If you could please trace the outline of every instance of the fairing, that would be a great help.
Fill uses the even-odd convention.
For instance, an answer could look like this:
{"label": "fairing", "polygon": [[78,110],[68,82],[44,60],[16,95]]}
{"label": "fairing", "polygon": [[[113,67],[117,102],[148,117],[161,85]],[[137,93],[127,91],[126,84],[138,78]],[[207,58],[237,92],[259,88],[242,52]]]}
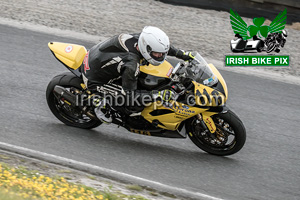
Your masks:
{"label": "fairing", "polygon": [[80,67],[87,52],[86,48],[84,46],[73,44],[63,43],[55,42],[52,42],[48,43],[48,47],[49,47],[51,51],[58,60],[71,69],[75,70],[79,68]]}

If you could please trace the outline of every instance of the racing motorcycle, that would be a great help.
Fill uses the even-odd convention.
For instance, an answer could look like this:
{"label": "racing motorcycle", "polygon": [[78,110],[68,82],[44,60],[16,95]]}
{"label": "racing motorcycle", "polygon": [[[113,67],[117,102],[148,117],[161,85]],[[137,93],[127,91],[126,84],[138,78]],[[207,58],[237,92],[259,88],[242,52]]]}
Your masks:
{"label": "racing motorcycle", "polygon": [[267,47],[267,53],[272,53],[270,52],[275,51],[277,53],[279,53],[281,49],[282,48],[283,48],[286,42],[287,32],[288,31],[284,30],[280,33],[270,33],[265,40],[265,43]]}
{"label": "racing motorcycle", "polygon": [[[145,65],[140,67],[140,74],[138,80],[138,89],[159,91],[167,89],[173,90],[175,94],[174,98],[167,102],[159,98],[145,106],[141,113],[129,115],[117,109],[110,109],[110,114],[112,118],[112,123],[125,128],[131,132],[144,135],[173,138],[190,138],[194,144],[204,151],[215,155],[224,156],[233,154],[237,152],[243,147],[246,140],[246,131],[242,122],[236,114],[227,107],[225,103],[228,97],[228,90],[225,81],[220,73],[212,64],[208,64],[199,53],[194,52],[195,58],[191,61],[184,61],[171,64],[173,62],[167,60],[159,66]],[[67,125],[87,129],[98,127],[102,123],[96,116],[91,105],[86,102],[91,99],[93,95],[85,85],[81,73],[81,66],[87,53],[86,47],[80,45],[55,42],[49,42],[48,46],[53,54],[70,72],[63,73],[56,76],[51,80],[47,87],[46,96],[48,105],[53,114],[62,122]],[[121,88],[121,86],[115,83],[109,83],[106,88]],[[77,99],[81,99],[83,103],[79,104]]]}

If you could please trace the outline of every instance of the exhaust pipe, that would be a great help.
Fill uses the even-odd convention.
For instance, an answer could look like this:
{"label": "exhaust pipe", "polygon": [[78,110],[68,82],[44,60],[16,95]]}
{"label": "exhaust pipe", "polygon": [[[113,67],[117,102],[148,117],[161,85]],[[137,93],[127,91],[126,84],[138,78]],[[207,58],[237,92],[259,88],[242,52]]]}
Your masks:
{"label": "exhaust pipe", "polygon": [[82,110],[86,115],[92,119],[99,120],[91,111],[87,109],[87,106],[82,107],[82,106],[78,104],[77,100],[77,96],[66,89],[64,87],[56,85],[54,88],[54,93],[55,97],[59,100],[61,100],[70,105],[75,107],[76,106],[77,106],[82,109]]}
{"label": "exhaust pipe", "polygon": [[70,92],[66,89],[64,87],[56,85],[54,88],[54,93],[55,97],[59,100],[63,100],[66,103],[73,106],[76,106],[76,95],[74,95],[74,94]]}

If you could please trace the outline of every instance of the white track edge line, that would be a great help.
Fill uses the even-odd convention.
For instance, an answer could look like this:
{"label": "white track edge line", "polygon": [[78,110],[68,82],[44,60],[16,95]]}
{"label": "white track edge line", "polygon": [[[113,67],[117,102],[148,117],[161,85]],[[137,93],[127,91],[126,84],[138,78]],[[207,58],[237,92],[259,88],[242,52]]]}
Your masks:
{"label": "white track edge line", "polygon": [[60,164],[66,167],[74,168],[74,169],[87,172],[98,175],[103,175],[118,180],[127,182],[131,182],[139,184],[143,186],[153,187],[155,189],[164,192],[168,192],[175,195],[183,197],[187,197],[193,199],[218,200],[223,200],[223,199],[211,196],[203,193],[197,192],[188,191],[188,190],[171,186],[158,182],[149,180],[139,177],[132,175],[101,167],[62,157],[30,149],[10,144],[2,142],[0,142],[0,149],[21,154],[21,155],[31,157],[55,164]]}

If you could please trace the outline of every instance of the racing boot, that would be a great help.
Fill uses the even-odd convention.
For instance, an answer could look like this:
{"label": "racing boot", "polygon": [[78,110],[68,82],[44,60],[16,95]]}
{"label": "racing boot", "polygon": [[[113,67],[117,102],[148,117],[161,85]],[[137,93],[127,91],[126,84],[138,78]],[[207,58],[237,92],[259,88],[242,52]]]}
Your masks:
{"label": "racing boot", "polygon": [[104,123],[110,124],[112,122],[112,118],[111,116],[106,108],[106,100],[104,99],[100,100],[102,99],[94,99],[94,103],[95,107],[94,111],[98,119]]}

